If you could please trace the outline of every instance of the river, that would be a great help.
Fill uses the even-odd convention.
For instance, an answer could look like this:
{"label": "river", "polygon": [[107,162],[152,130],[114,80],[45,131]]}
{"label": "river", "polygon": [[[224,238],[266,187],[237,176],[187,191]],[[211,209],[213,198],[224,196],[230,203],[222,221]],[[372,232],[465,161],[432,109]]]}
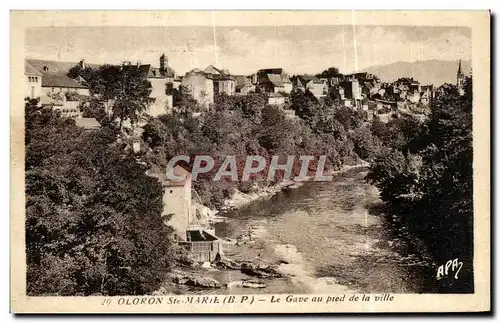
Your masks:
{"label": "river", "polygon": [[[375,205],[380,204],[378,190],[365,182],[366,168],[355,168],[335,175],[332,182],[316,182],[306,183],[298,188],[282,192],[268,199],[255,201],[242,208],[225,213],[226,221],[216,224],[216,234],[222,238],[235,238],[240,235],[250,234],[256,243],[231,247],[225,252],[230,259],[281,264],[279,269],[292,277],[263,280],[267,285],[266,289],[253,290],[237,288],[230,293],[345,293],[349,292],[368,293],[423,293],[432,292],[434,287],[431,261],[411,242],[400,237],[389,219],[373,210]],[[248,277],[236,271],[214,270],[209,274],[223,283]]]}

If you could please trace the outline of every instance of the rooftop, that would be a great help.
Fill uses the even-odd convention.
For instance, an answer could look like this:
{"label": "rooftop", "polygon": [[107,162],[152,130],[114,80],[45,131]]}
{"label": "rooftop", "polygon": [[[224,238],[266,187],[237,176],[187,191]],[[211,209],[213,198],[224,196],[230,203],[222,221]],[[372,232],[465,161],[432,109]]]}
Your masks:
{"label": "rooftop", "polygon": [[81,84],[65,75],[50,74],[48,73],[43,75],[42,80],[42,87],[51,87],[74,88],[83,88],[83,89],[87,88],[87,87]]}
{"label": "rooftop", "polygon": [[308,81],[313,81],[313,83],[322,84],[323,82],[317,77],[313,75],[309,75],[305,74],[307,75],[298,75],[298,77],[301,81],[310,82]]}
{"label": "rooftop", "polygon": [[276,74],[266,74],[268,81],[274,85],[274,86],[279,87],[283,87],[284,85],[280,75]]}
{"label": "rooftop", "polygon": [[42,76],[42,73],[40,72],[28,62],[26,60],[25,62],[25,74],[30,75]]}
{"label": "rooftop", "polygon": [[100,128],[100,123],[94,118],[76,118],[78,119],[74,119],[76,125],[85,129],[86,130],[96,130]]}
{"label": "rooftop", "polygon": [[[44,75],[47,73],[56,74],[62,74],[66,75],[67,72],[73,67],[79,64],[78,62],[65,62],[45,60],[31,59],[24,60],[37,70]],[[92,64],[85,63],[86,67],[96,68],[100,66],[96,64]]]}
{"label": "rooftop", "polygon": [[178,177],[182,177],[184,179],[180,180],[171,180],[168,176],[167,178],[166,170],[163,172],[150,174],[151,177],[154,177],[158,179],[158,180],[162,185],[167,187],[172,186],[184,186],[189,178],[190,174],[187,170],[182,167],[178,165],[176,165],[173,169],[173,174]]}

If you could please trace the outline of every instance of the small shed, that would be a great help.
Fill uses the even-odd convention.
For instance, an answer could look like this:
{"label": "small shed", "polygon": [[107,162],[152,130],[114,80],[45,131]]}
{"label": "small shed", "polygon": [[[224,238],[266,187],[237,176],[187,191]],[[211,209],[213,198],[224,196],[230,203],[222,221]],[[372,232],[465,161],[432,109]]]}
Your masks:
{"label": "small shed", "polygon": [[186,232],[187,240],[179,243],[186,248],[194,257],[197,261],[202,262],[213,262],[216,258],[218,254],[223,255],[223,241],[219,238],[213,234],[202,228],[189,228]]}

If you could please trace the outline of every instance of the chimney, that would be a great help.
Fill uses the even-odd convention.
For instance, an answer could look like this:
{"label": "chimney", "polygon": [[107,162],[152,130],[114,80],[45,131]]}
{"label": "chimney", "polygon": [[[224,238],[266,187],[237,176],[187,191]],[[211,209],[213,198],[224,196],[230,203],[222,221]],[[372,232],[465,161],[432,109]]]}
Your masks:
{"label": "chimney", "polygon": [[86,68],[85,61],[86,60],[82,59],[81,60],[79,63],[79,64],[81,68],[81,69],[85,69]]}

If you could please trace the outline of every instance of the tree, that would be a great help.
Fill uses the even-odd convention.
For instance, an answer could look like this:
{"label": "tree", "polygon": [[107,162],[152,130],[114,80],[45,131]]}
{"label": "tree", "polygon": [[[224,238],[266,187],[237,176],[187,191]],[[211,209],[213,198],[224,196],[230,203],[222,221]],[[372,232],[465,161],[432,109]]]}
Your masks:
{"label": "tree", "polygon": [[84,69],[78,64],[69,69],[68,73],[66,75],[71,78],[74,79],[81,77],[86,81],[90,81],[90,80],[94,79],[96,71],[96,70],[93,69],[89,67],[87,67]]}
{"label": "tree", "polygon": [[154,99],[150,97],[151,91],[151,84],[146,78],[138,67],[133,65],[128,65],[122,66],[105,64],[101,66],[96,70],[89,74],[87,81],[91,94],[101,101],[103,104],[111,110],[111,119],[119,121],[119,129],[122,129],[124,121],[128,120],[133,124],[138,123],[142,116]]}
{"label": "tree", "polygon": [[291,107],[295,112],[297,116],[307,121],[311,121],[314,115],[313,107],[318,101],[316,98],[308,89],[304,92],[298,89],[296,89],[291,91],[290,97],[291,103]]}
{"label": "tree", "polygon": [[172,262],[171,247],[171,229],[164,224],[167,218],[162,217],[162,187],[156,180],[145,175],[145,168],[137,163],[132,155],[125,153],[122,146],[116,143],[114,134],[105,129],[88,133],[77,127],[72,119],[61,118],[49,108],[39,108],[32,102],[26,103],[26,243],[27,265],[27,294],[32,295],[142,295],[155,291],[164,280]]}
{"label": "tree", "polygon": [[177,112],[184,115],[188,114],[192,114],[192,112],[198,112],[203,110],[202,108],[194,98],[192,93],[188,87],[180,85],[178,89],[173,89],[173,106],[177,108]]}
{"label": "tree", "polygon": [[322,72],[322,73],[315,75],[318,77],[324,78],[337,77],[342,76],[342,74],[340,73],[338,68],[334,67],[330,67]]}
{"label": "tree", "polygon": [[354,145],[354,152],[361,158],[368,161],[371,161],[375,159],[381,151],[382,147],[382,144],[378,138],[372,134],[368,125],[366,125],[358,128],[353,131],[351,135]]}
{"label": "tree", "polygon": [[455,86],[445,85],[439,88],[431,107],[431,116],[423,127],[408,119],[392,124],[386,130],[377,125],[378,135],[384,134],[387,138],[383,143],[388,143],[390,138],[396,135],[395,129],[403,135],[389,143],[393,146],[377,158],[371,167],[368,177],[381,191],[381,198],[390,208],[390,212],[399,218],[404,228],[424,242],[438,263],[443,263],[450,259],[458,258],[464,264],[459,281],[445,279],[439,282],[439,288],[446,292],[473,292],[473,174],[472,119],[472,79],[466,79],[465,95],[461,95]]}

